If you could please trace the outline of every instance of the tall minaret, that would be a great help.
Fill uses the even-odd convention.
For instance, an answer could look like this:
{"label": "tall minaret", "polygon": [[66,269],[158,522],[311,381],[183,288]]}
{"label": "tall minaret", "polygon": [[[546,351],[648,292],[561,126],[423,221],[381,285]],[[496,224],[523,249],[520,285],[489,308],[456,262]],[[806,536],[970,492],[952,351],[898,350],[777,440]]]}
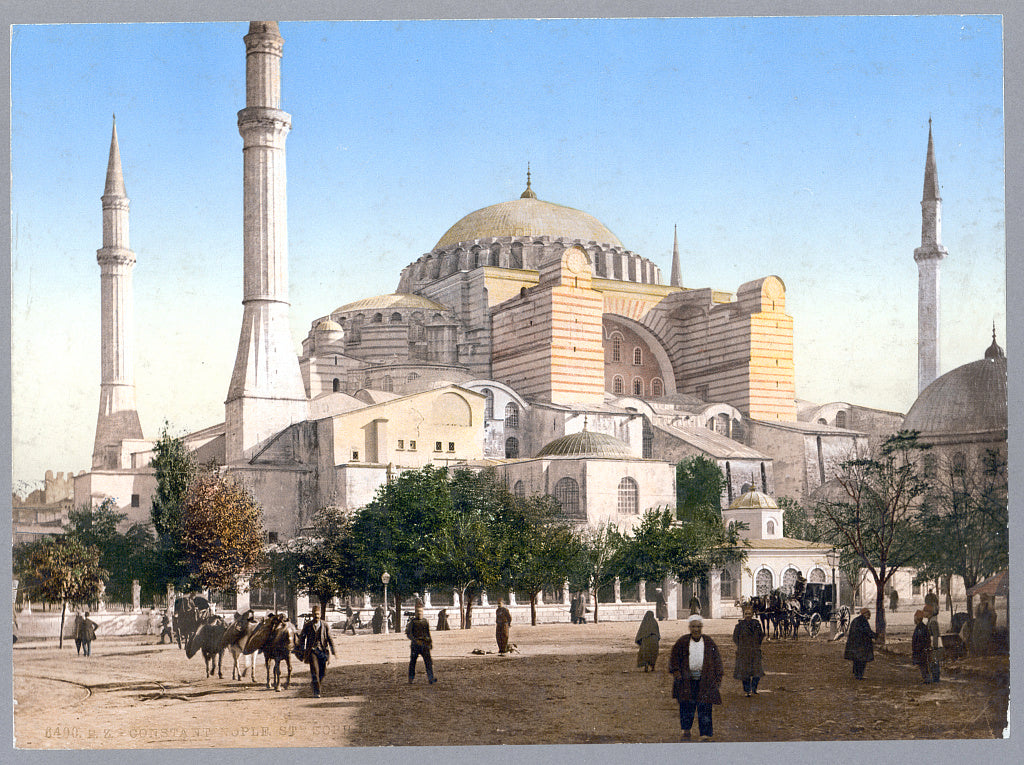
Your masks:
{"label": "tall minaret", "polygon": [[939,376],[939,310],[940,288],[940,262],[948,253],[941,243],[941,200],[934,155],[931,122],[929,117],[929,132],[922,202],[922,245],[914,250],[914,258],[919,268],[918,326],[918,377],[919,393]]}
{"label": "tall minaret", "polygon": [[257,447],[289,425],[307,418],[307,401],[290,332],[288,293],[285,140],[291,126],[290,115],[280,109],[281,84],[280,71],[283,41],[276,22],[251,22],[246,37],[246,107],[238,112],[238,127],[243,140],[243,236],[244,240],[243,287],[243,317],[236,360],[226,401],[226,462],[230,464],[250,459]]}
{"label": "tall minaret", "polygon": [[102,248],[97,251],[97,260],[101,270],[101,391],[92,462],[93,469],[114,469],[129,466],[120,464],[118,446],[125,439],[143,439],[142,431],[136,405],[134,374],[133,304],[132,271],[136,261],[134,253],[129,249],[129,200],[126,194],[121,164],[115,118],[113,126],[104,193],[102,197],[103,225]]}
{"label": "tall minaret", "polygon": [[670,286],[682,287],[681,269],[678,245],[677,225],[674,225],[674,233],[673,256],[671,269]]}

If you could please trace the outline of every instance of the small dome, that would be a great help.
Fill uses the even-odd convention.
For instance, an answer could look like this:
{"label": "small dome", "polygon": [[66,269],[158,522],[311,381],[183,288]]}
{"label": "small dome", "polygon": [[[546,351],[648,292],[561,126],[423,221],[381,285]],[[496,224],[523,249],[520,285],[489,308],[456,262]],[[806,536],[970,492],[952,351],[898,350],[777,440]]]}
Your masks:
{"label": "small dome", "polygon": [[535,194],[529,187],[520,198],[486,207],[468,214],[452,226],[435,245],[435,250],[445,249],[456,244],[482,239],[505,237],[536,237],[547,236],[552,239],[563,238],[569,240],[591,241],[615,247],[623,246],[618,238],[596,218],[582,211],[537,199]]}
{"label": "small dome", "polygon": [[627,443],[613,436],[584,430],[584,431],[563,436],[550,442],[539,451],[536,457],[589,457],[612,458],[636,458]]}
{"label": "small dome", "polygon": [[729,510],[752,509],[779,509],[775,500],[768,495],[755,490],[751,490],[742,494],[729,505]]}
{"label": "small dome", "polygon": [[963,365],[943,375],[931,383],[919,396],[903,421],[903,429],[929,433],[967,433],[1007,429],[1007,364],[1005,355],[987,354],[985,359]]}
{"label": "small dome", "polygon": [[403,308],[442,311],[447,310],[446,306],[421,296],[409,293],[395,293],[366,298],[344,305],[334,310],[333,314],[345,313],[355,311],[364,311]]}
{"label": "small dome", "polygon": [[330,319],[326,319],[319,322],[316,328],[316,331],[321,332],[342,332],[343,330],[340,324]]}

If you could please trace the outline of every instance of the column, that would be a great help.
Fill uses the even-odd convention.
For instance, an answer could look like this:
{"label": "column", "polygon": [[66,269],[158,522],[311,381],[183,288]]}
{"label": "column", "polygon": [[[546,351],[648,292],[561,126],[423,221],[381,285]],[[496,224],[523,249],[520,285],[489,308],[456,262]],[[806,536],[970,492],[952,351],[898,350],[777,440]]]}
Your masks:
{"label": "column", "polygon": [[614,599],[614,604],[621,604],[621,583],[619,577],[615,577],[613,585]]}
{"label": "column", "polygon": [[138,579],[133,579],[132,584],[132,610],[133,612],[141,610],[141,587]]}
{"label": "column", "polygon": [[431,596],[429,588],[425,588],[423,594],[423,602],[424,608],[428,609],[432,607],[431,602]]}
{"label": "column", "polygon": [[709,572],[709,591],[708,595],[709,603],[709,617],[713,619],[721,618],[721,570],[717,568],[712,568]]}
{"label": "column", "polygon": [[688,610],[682,609],[679,602],[680,594],[680,588],[677,581],[671,577],[665,577],[662,583],[663,592],[665,596],[668,612],[668,619],[673,620],[678,619],[680,611],[688,614]]}
{"label": "column", "polygon": [[562,604],[566,606],[570,606],[570,586],[568,580],[566,580],[562,588]]}
{"label": "column", "polygon": [[643,604],[647,604],[646,593],[646,580],[640,580],[638,583],[638,595],[639,603]]}
{"label": "column", "polygon": [[516,599],[516,595],[514,589],[509,589],[509,606],[517,606],[518,604]]}

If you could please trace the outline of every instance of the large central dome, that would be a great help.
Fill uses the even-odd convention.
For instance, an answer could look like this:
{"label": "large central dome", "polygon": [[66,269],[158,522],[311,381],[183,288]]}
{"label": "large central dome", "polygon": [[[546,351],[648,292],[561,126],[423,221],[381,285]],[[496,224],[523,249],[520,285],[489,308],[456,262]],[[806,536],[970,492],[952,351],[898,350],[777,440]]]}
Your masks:
{"label": "large central dome", "polygon": [[616,247],[623,247],[618,238],[596,218],[582,211],[537,199],[531,196],[491,205],[468,214],[448,229],[435,246],[435,251],[445,249],[453,245],[480,239],[507,237],[535,237],[546,236],[552,239],[563,238],[570,240],[592,241]]}

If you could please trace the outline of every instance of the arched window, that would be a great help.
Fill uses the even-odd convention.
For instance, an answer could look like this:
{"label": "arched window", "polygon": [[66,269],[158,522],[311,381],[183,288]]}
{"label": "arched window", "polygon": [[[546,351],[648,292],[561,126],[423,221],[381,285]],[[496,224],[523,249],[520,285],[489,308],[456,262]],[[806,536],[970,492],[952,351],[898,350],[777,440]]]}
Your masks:
{"label": "arched window", "polygon": [[382,387],[385,392],[393,392],[394,387],[393,384],[393,378],[389,375],[384,375]]}
{"label": "arched window", "polygon": [[775,524],[773,520],[768,520],[766,524],[766,533],[770,536],[775,534]]}
{"label": "arched window", "polygon": [[616,375],[613,379],[613,392],[618,395],[624,394],[624,381],[622,376]]}
{"label": "arched window", "polygon": [[373,317],[372,318],[372,323],[382,323],[383,321],[383,315],[380,313],[375,313]]}
{"label": "arched window", "polygon": [[407,382],[412,382],[418,379],[419,375],[414,372],[412,372],[407,375]]}
{"label": "arched window", "polygon": [[511,245],[511,250],[509,267],[519,269],[523,268],[523,256],[522,258],[523,247],[520,242],[516,242]]}
{"label": "arched window", "polygon": [[757,572],[755,579],[756,594],[761,597],[765,597],[771,593],[773,589],[773,576],[771,571],[767,569],[762,569]]}
{"label": "arched window", "polygon": [[485,410],[484,415],[485,419],[494,419],[494,397],[493,393],[489,388],[485,388],[483,391],[485,398]]}
{"label": "arched window", "polygon": [[845,410],[841,410],[836,413],[836,427],[843,428],[847,428],[847,414]]}
{"label": "arched window", "polygon": [[519,424],[519,408],[515,403],[510,402],[506,405],[505,412],[505,428],[518,428]]}
{"label": "arched window", "polygon": [[638,366],[642,365],[642,349],[639,347],[635,347],[633,353],[633,365]]}
{"label": "arched window", "polygon": [[664,395],[664,389],[662,380],[659,378],[654,378],[651,383],[651,397],[660,397]]}
{"label": "arched window", "polygon": [[732,599],[735,597],[734,588],[735,580],[730,570],[726,568],[721,570],[720,587],[720,600]]}
{"label": "arched window", "polygon": [[638,513],[638,486],[636,481],[629,477],[625,477],[620,480],[618,488],[618,512],[621,514],[633,515]]}
{"label": "arched window", "polygon": [[333,392],[340,392],[341,388],[340,378],[333,378]]}
{"label": "arched window", "polygon": [[823,425],[827,425],[827,420],[824,418],[819,418],[816,423]]}
{"label": "arched window", "polygon": [[525,487],[523,481],[519,480],[514,484],[513,493],[516,497],[525,498]]}
{"label": "arched window", "polygon": [[515,437],[508,437],[505,442],[505,458],[510,459],[519,458],[519,440]]}
{"label": "arched window", "polygon": [[809,573],[808,581],[812,583],[825,583],[826,579],[825,572],[820,568],[815,568]]}
{"label": "arched window", "polygon": [[560,506],[563,516],[574,519],[581,519],[585,520],[585,515],[582,511],[580,506],[579,487],[578,483],[572,478],[566,477],[561,479],[555,484],[554,491],[554,495]]}
{"label": "arched window", "polygon": [[402,323],[402,316],[400,312],[396,312],[391,315],[390,323]]}
{"label": "arched window", "polygon": [[642,378],[634,378],[633,383],[633,395],[640,396],[644,396],[644,384]]}
{"label": "arched window", "polygon": [[790,597],[793,593],[795,584],[800,572],[796,569],[791,567],[786,570],[783,575],[781,585],[781,589]]}
{"label": "arched window", "polygon": [[653,459],[653,429],[645,416],[642,425],[642,457],[645,459]]}
{"label": "arched window", "polygon": [[611,350],[611,362],[621,362],[621,351],[622,339],[620,335],[616,334],[612,335]]}

